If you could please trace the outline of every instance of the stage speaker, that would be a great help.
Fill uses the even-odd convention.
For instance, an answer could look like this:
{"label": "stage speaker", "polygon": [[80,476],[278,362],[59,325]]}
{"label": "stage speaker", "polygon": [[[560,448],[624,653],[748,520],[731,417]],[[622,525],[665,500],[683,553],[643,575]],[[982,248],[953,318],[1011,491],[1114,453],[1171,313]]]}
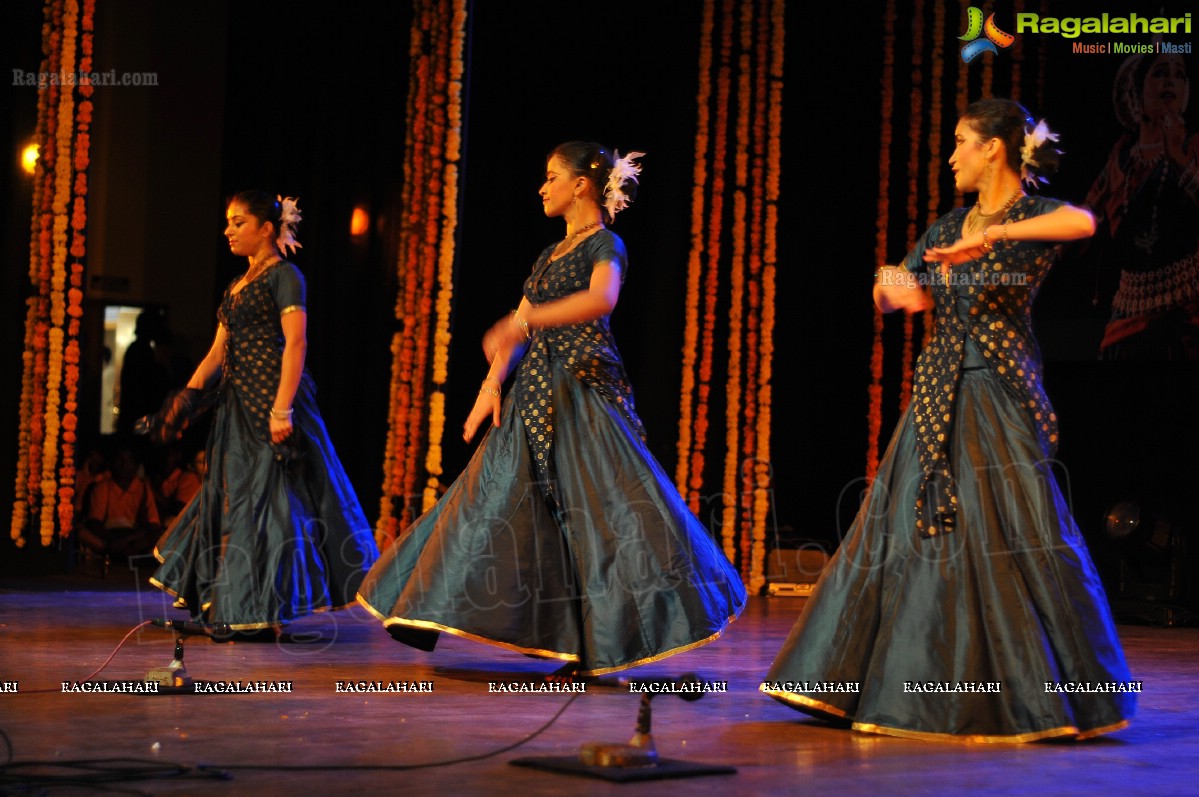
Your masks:
{"label": "stage speaker", "polygon": [[766,565],[766,594],[772,596],[784,596],[805,597],[809,595],[827,563],[829,555],[822,545],[815,543],[804,543],[795,548],[776,548],[768,555]]}

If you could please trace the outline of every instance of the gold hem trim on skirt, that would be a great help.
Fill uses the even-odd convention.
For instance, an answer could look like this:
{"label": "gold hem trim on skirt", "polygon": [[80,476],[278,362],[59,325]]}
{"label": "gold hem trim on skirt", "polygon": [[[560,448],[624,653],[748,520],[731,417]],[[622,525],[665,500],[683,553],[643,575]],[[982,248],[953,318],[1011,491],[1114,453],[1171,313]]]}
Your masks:
{"label": "gold hem trim on skirt", "polygon": [[761,689],[764,693],[784,703],[791,705],[822,712],[836,718],[843,719],[849,719],[848,713],[841,709],[826,703],[796,693],[777,690]]}
{"label": "gold hem trim on skirt", "polygon": [[[1032,742],[1053,738],[1070,737],[1080,741],[1129,727],[1129,720],[1123,720],[1115,724],[1082,731],[1073,726],[1063,726],[1049,730],[1009,735],[963,734],[924,732],[878,725],[873,723],[852,722],[852,729],[861,732],[925,741],[996,744],[1009,743],[1016,744]],[[790,692],[762,689],[762,692],[782,702],[807,711],[817,711],[835,718],[851,719],[848,713],[834,706],[805,696]]]}
{"label": "gold hem trim on skirt", "polygon": [[[416,620],[386,616],[376,609],[359,593],[356,601],[382,622],[385,627],[400,625],[428,630],[444,632],[462,638],[498,647],[515,652],[570,662],[580,662],[578,654],[530,648],[492,639],[431,621]],[[702,646],[718,639],[735,617],[735,615],[717,632],[701,640],[685,645],[629,663],[611,667],[586,670],[577,670],[575,674],[582,676],[598,676],[650,663]]]}
{"label": "gold hem trim on skirt", "polygon": [[1009,735],[957,734],[925,732],[881,726],[871,723],[853,723],[852,728],[856,731],[918,740],[944,742],[996,744],[1021,744],[1055,738],[1071,737],[1076,740],[1083,740],[1124,728],[1129,725],[1129,720],[1123,720],[1117,723],[1100,728],[1082,731],[1073,726],[1063,726],[1043,731]]}

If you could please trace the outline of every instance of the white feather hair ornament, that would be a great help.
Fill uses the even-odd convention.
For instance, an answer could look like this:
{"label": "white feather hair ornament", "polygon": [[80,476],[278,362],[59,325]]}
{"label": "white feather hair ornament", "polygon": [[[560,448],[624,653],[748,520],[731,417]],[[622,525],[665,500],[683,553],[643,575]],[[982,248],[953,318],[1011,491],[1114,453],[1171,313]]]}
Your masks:
{"label": "white feather hair ornament", "polygon": [[622,189],[628,180],[638,183],[638,177],[643,167],[634,160],[643,156],[647,153],[634,151],[621,158],[618,151],[614,150],[615,159],[604,190],[604,205],[610,218],[614,218],[617,213],[628,207],[630,200]]}
{"label": "white feather hair ornament", "polygon": [[281,252],[288,254],[294,254],[295,249],[303,247],[295,238],[296,228],[303,218],[297,206],[298,198],[294,197],[283,198],[277,195],[277,199],[280,203],[281,207],[280,227],[277,242]]}
{"label": "white feather hair ornament", "polygon": [[1046,141],[1059,141],[1059,136],[1048,128],[1045,120],[1041,120],[1031,131],[1026,131],[1024,138],[1024,145],[1020,148],[1021,160],[1021,181],[1035,187],[1038,182],[1048,184],[1047,179],[1034,173],[1032,169],[1040,166],[1035,157],[1036,150]]}

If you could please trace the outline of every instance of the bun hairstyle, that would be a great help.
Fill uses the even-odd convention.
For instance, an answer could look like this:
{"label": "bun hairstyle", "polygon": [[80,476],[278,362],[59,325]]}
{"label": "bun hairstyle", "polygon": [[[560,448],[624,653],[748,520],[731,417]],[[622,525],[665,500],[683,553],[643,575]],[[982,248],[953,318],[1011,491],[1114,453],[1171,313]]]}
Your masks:
{"label": "bun hairstyle", "polygon": [[282,207],[279,200],[265,192],[260,190],[249,190],[236,193],[230,197],[226,205],[230,206],[236,202],[242,205],[248,213],[256,218],[261,223],[272,222],[275,240],[279,237],[281,226]]}
{"label": "bun hairstyle", "polygon": [[258,219],[260,224],[271,222],[273,226],[273,240],[284,254],[294,254],[295,249],[301,247],[295,237],[301,217],[296,198],[290,197],[285,198],[278,196],[274,197],[261,190],[240,191],[229,198],[226,208],[236,202],[242,205],[248,213]]}
{"label": "bun hairstyle", "polygon": [[602,206],[603,222],[611,224],[616,214],[627,207],[635,198],[641,166],[633,161],[645,154],[640,152],[631,152],[623,158],[616,152],[594,142],[572,141],[559,145],[547,157],[547,161],[557,156],[574,175],[586,177],[595,188],[597,201]]}
{"label": "bun hairstyle", "polygon": [[1037,123],[1022,105],[1010,99],[990,98],[977,101],[969,105],[962,117],[983,139],[998,138],[1004,142],[1007,164],[1027,183],[1048,182],[1046,178],[1053,175],[1059,166],[1061,152],[1052,144],[1058,140],[1058,135],[1049,130],[1044,121]]}

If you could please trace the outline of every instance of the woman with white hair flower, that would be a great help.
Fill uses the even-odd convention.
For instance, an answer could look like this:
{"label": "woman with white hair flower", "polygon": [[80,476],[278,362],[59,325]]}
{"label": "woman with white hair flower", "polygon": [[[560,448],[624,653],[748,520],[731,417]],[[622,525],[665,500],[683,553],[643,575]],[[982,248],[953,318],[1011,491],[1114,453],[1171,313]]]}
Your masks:
{"label": "woman with white hair flower", "polygon": [[[919,739],[985,742],[1023,742],[1056,737],[1084,738],[1124,728],[1137,702],[1099,577],[1055,479],[1052,463],[1058,440],[1057,419],[1042,385],[1040,358],[1030,319],[1033,300],[1056,257],[1059,243],[1092,236],[1095,224],[1089,211],[1050,198],[1026,195],[1022,183],[1036,187],[1057,165],[1056,135],[1011,99],[987,99],[971,104],[957,124],[951,164],[957,189],[978,195],[973,205],[952,210],[933,223],[899,267],[882,267],[872,293],[879,310],[918,312],[933,304],[936,322],[914,370],[912,396],[860,510],[770,670],[761,691],[803,712],[851,724],[855,730]],[[822,690],[822,683],[853,684],[851,689]]]}
{"label": "woman with white hair flower", "polygon": [[[645,446],[644,432],[609,322],[628,269],[624,243],[607,226],[630,201],[641,170],[638,151],[623,157],[593,142],[567,142],[550,153],[540,194],[545,215],[566,221],[566,237],[543,250],[525,284],[520,306],[486,333],[483,348],[491,367],[463,429],[469,442],[483,425],[490,427],[467,467],[438,503],[382,554],[360,590],[359,601],[381,619],[396,640],[431,651],[440,631],[565,663],[555,677],[595,676],[651,662],[714,640],[745,605],[745,590],[737,574]],[[511,371],[516,373],[506,399],[500,394]]]}
{"label": "woman with white hair flower", "polygon": [[[171,442],[197,411],[217,404],[206,451],[207,470],[200,488],[159,541],[154,553],[162,564],[150,581],[177,598],[176,606],[190,610],[193,618],[231,629],[238,639],[276,640],[284,624],[313,612],[352,605],[359,584],[378,554],[371,530],[328,435],[315,401],[315,386],[305,367],[307,344],[307,303],[304,276],[284,255],[300,246],[294,237],[301,216],[295,199],[276,197],[259,190],[237,193],[227,204],[225,236],[232,254],[247,258],[247,271],[227,286],[218,313],[218,328],[211,348],[184,389],[170,398],[161,412],[138,425],[159,442]],[[230,638],[224,632],[213,635],[222,642]]]}

